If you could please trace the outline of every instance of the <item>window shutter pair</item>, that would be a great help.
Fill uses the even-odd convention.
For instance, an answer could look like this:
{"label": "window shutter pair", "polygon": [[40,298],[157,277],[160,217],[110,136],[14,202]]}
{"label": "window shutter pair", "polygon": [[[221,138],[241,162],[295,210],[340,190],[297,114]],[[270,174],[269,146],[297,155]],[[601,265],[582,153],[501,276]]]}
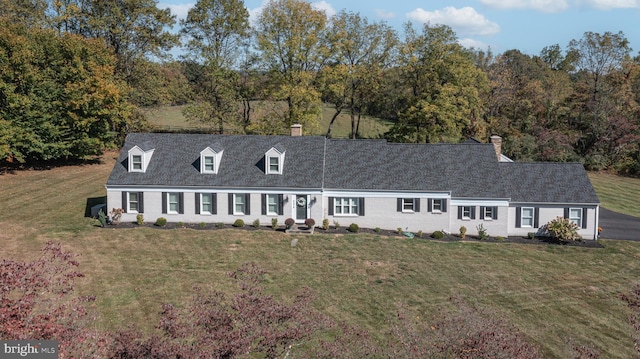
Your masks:
{"label": "window shutter pair", "polygon": [[[441,212],[447,212],[447,199],[440,199],[442,205]],[[428,212],[433,212],[433,203],[434,199],[430,198],[429,198],[427,203],[428,205]]]}
{"label": "window shutter pair", "polygon": [[[364,197],[360,197],[359,199],[358,197],[358,215],[360,216],[364,216],[365,214],[365,199]],[[328,211],[328,215],[334,215],[334,207],[335,199],[334,197],[330,197],[328,198],[329,206]]]}
{"label": "window shutter pair", "polygon": [[[195,213],[197,214],[201,214],[201,197],[203,193],[195,193]],[[209,193],[211,194],[212,208],[212,214],[217,214],[217,194],[215,193]]]}
{"label": "window shutter pair", "polygon": [[[414,212],[420,212],[420,198],[413,198],[413,204]],[[402,212],[403,210],[403,200],[406,198],[397,198],[397,212]]]}
{"label": "window shutter pair", "polygon": [[[169,192],[162,192],[162,213],[167,215],[168,211],[168,200]],[[179,191],[178,196],[179,194],[178,203],[178,213],[180,214],[184,214],[184,193]]]}
{"label": "window shutter pair", "polygon": [[[262,202],[261,206],[262,211],[262,215],[267,215],[268,201],[267,195],[262,193],[261,198],[261,202]],[[283,194],[278,194],[277,201],[278,208],[277,209],[277,214],[279,215],[283,215],[283,209],[284,205]]]}
{"label": "window shutter pair", "polygon": [[[129,204],[128,201],[128,193],[130,192],[122,192],[122,209],[126,214],[128,211]],[[144,213],[144,211],[143,192],[137,192],[138,196],[138,213]]]}
{"label": "window shutter pair", "polygon": [[[229,192],[228,197],[228,214],[233,215],[234,213],[234,194]],[[250,196],[249,192],[244,194],[245,205],[244,214],[246,215],[250,215]]]}
{"label": "window shutter pair", "polygon": [[[492,208],[492,212],[493,216],[491,219],[497,220],[498,218],[498,207],[494,206],[495,207],[490,207],[488,208]],[[487,207],[481,206],[480,209],[480,214],[481,218],[479,219],[485,219],[485,211]]]}
{"label": "window shutter pair", "polygon": [[474,206],[458,206],[458,219],[462,219],[463,217],[463,210],[465,207],[469,207],[470,209],[470,214],[469,218],[471,219],[475,219],[475,213],[476,207]]}
{"label": "window shutter pair", "polygon": [[[516,207],[516,223],[515,227],[517,228],[521,228],[522,226],[521,222],[522,216],[522,207]],[[534,221],[533,227],[535,228],[539,228],[539,207],[534,207],[534,214],[533,223]]]}

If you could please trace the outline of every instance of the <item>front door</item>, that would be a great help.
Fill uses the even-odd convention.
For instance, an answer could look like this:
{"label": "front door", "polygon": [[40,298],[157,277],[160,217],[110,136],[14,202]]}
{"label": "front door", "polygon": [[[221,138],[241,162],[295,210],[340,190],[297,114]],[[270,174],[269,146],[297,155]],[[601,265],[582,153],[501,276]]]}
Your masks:
{"label": "front door", "polygon": [[308,195],[296,195],[295,206],[295,217],[296,223],[303,223],[308,217]]}

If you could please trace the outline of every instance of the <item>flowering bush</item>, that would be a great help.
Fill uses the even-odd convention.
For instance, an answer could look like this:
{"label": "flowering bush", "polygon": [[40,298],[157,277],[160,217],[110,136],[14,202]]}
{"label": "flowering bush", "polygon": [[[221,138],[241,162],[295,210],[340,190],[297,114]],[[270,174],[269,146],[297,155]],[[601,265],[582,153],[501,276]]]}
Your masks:
{"label": "flowering bush", "polygon": [[578,229],[578,225],[574,222],[566,218],[561,217],[557,217],[546,224],[546,229],[552,237],[564,241],[573,241],[580,240],[581,236],[577,233]]}

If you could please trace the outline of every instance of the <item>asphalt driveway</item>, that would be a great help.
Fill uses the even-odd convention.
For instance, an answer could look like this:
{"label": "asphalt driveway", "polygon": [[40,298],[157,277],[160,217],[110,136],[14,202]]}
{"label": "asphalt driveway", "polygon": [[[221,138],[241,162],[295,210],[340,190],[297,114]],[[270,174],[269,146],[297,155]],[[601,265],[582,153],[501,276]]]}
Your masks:
{"label": "asphalt driveway", "polygon": [[640,218],[619,213],[600,207],[599,226],[603,228],[603,230],[600,234],[600,238],[607,239],[632,240],[640,241]]}

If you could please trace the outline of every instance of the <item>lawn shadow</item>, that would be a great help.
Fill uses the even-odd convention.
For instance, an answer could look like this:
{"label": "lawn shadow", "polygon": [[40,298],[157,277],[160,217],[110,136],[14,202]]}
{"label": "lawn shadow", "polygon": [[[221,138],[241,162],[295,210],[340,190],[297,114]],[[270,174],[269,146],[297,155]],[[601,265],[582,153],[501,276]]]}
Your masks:
{"label": "lawn shadow", "polygon": [[102,197],[97,197],[87,198],[85,208],[85,212],[84,217],[90,218],[98,216],[97,215],[97,213],[92,213],[92,209],[94,206],[101,205],[101,204],[105,205],[104,213],[106,214],[106,209],[107,197],[105,196],[100,196]]}

